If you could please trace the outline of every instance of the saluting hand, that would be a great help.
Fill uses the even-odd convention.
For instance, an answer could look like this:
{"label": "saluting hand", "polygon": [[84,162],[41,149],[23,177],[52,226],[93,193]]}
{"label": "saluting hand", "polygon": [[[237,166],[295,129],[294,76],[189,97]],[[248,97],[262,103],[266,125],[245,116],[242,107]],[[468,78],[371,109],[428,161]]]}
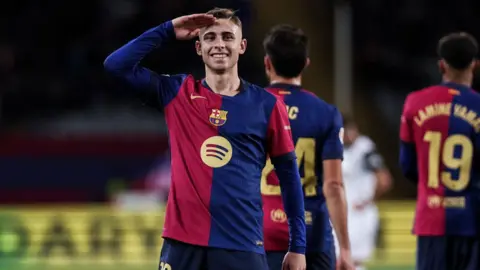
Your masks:
{"label": "saluting hand", "polygon": [[197,37],[200,32],[201,28],[213,25],[216,19],[214,16],[206,14],[193,14],[189,15],[178,17],[172,20],[173,25],[176,37],[179,40],[189,40]]}

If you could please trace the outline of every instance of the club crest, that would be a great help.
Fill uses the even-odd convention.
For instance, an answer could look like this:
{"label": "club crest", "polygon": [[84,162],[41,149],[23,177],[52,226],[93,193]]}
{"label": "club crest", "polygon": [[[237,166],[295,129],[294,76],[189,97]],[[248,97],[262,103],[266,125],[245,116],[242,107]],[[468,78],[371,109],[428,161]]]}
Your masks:
{"label": "club crest", "polygon": [[221,110],[217,109],[212,109],[212,111],[209,117],[209,119],[210,123],[216,126],[220,126],[224,125],[227,120],[227,115],[228,111]]}

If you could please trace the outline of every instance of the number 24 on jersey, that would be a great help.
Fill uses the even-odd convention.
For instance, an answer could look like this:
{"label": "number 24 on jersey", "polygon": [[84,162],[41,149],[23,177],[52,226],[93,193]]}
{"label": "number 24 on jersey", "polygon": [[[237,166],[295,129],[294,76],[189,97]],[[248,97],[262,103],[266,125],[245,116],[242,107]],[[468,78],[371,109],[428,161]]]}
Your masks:
{"label": "number 24 on jersey", "polygon": [[[305,191],[305,196],[309,197],[317,195],[317,184],[318,180],[315,171],[316,156],[315,155],[316,143],[315,139],[311,138],[298,138],[295,148],[295,153],[297,157],[297,163],[299,167],[303,164],[303,176],[301,180],[303,186]],[[271,196],[278,196],[281,194],[280,185],[272,185],[267,183],[267,176],[275,169],[270,159],[268,159],[264,168],[262,172],[261,185],[261,191],[262,195]]]}

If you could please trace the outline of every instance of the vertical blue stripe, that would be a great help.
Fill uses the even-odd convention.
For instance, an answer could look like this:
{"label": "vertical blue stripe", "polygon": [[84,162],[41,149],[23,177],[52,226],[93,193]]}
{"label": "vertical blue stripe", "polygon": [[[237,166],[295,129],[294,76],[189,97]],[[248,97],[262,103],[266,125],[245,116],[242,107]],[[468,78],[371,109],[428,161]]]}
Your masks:
{"label": "vertical blue stripe", "polygon": [[[467,188],[458,192],[445,188],[444,197],[465,197],[465,208],[455,207],[446,207],[446,233],[460,235],[474,235],[476,232],[476,212],[478,192],[479,179],[477,173],[478,169],[472,163],[472,170],[470,174],[469,184]],[[479,105],[474,103],[477,99],[472,99],[472,95],[471,90],[461,86],[453,85],[447,85],[460,91],[460,95],[454,95],[452,101],[452,110],[449,122],[448,136],[457,135],[466,135],[469,139],[473,139],[474,133],[473,127],[466,121],[454,115],[455,105],[460,105],[465,106],[470,109],[473,109]],[[459,170],[454,168],[449,168],[444,165],[444,172],[448,172],[454,180],[459,179]],[[462,146],[455,146],[452,158],[461,158],[464,153]],[[443,155],[439,158],[443,159]]]}
{"label": "vertical blue stripe", "polygon": [[232,146],[232,157],[229,163],[225,166],[213,169],[212,189],[210,207],[212,218],[209,245],[213,247],[221,246],[228,249],[237,250],[247,250],[259,253],[264,253],[263,240],[263,221],[262,200],[260,192],[260,182],[261,172],[265,163],[266,155],[266,147],[264,143],[266,139],[268,120],[264,113],[265,107],[258,103],[262,94],[259,90],[246,88],[235,97],[222,97],[222,105],[221,110],[227,111],[227,119],[224,125],[218,127],[219,136],[226,137]]}

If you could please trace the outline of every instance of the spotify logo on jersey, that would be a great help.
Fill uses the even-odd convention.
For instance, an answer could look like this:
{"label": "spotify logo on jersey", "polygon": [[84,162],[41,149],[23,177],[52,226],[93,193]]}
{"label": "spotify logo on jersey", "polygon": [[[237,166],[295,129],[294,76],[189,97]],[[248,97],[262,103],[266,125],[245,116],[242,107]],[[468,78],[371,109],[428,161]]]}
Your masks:
{"label": "spotify logo on jersey", "polygon": [[204,141],[201,147],[200,152],[201,157],[203,162],[208,166],[214,168],[218,168],[224,166],[231,160],[232,156],[232,147],[229,141],[223,137],[219,136],[213,136]]}

